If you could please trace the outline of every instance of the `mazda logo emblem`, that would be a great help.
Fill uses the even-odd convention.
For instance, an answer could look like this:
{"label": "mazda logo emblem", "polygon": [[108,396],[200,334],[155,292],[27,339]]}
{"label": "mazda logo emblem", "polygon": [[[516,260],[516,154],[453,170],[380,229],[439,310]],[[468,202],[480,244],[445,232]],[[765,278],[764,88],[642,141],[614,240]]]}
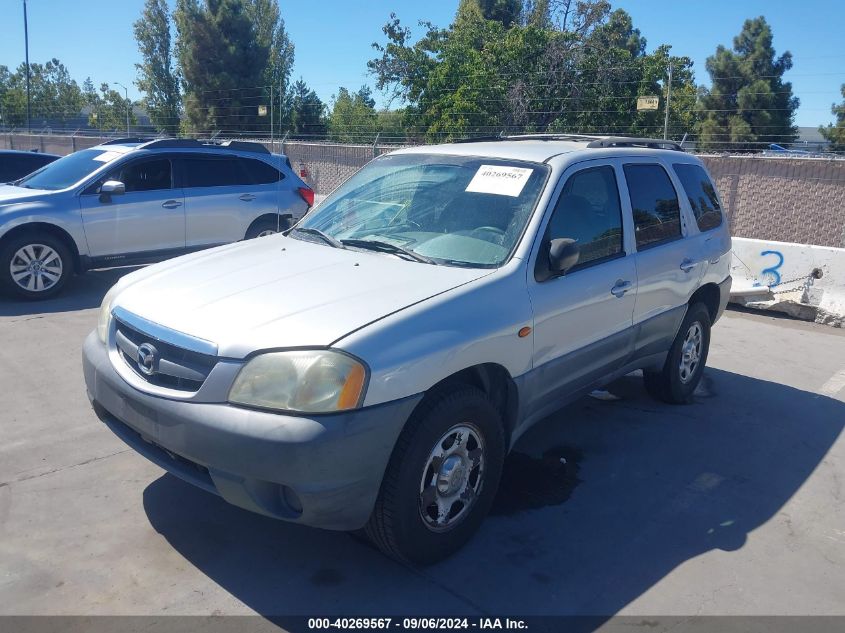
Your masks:
{"label": "mazda logo emblem", "polygon": [[140,372],[148,376],[152,375],[157,371],[158,357],[158,351],[151,343],[143,343],[138,348],[138,359],[137,364]]}

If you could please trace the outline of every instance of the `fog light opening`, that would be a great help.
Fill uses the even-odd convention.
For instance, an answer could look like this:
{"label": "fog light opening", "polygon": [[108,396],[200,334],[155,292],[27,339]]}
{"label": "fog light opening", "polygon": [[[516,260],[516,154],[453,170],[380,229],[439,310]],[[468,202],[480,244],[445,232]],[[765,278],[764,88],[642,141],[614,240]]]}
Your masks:
{"label": "fog light opening", "polygon": [[293,490],[287,486],[282,485],[280,488],[280,492],[281,500],[289,510],[297,515],[301,514],[303,509],[302,504],[299,498]]}

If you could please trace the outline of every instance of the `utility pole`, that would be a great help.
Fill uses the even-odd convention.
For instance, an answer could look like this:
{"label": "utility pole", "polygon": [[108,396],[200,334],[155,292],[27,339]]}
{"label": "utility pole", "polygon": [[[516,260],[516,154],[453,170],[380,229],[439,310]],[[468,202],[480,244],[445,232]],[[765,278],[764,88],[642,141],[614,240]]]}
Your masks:
{"label": "utility pole", "polygon": [[27,115],[26,119],[27,123],[27,133],[31,134],[31,111],[30,88],[30,69],[28,49],[28,32],[27,9],[26,0],[23,0],[24,25],[25,33],[25,55],[26,77],[26,89],[27,111]]}
{"label": "utility pole", "polygon": [[118,82],[113,82],[113,85],[119,86],[123,88],[125,92],[126,106],[126,134],[128,138],[130,129],[130,114],[131,104],[128,98],[128,89],[122,83]]}
{"label": "utility pole", "polygon": [[665,107],[665,113],[664,130],[663,139],[668,141],[668,133],[669,119],[670,105],[672,81],[672,63],[670,59],[668,70],[668,76],[667,93]]}
{"label": "utility pole", "polygon": [[272,152],[274,148],[274,114],[273,91],[273,85],[271,81],[270,88],[270,151]]}

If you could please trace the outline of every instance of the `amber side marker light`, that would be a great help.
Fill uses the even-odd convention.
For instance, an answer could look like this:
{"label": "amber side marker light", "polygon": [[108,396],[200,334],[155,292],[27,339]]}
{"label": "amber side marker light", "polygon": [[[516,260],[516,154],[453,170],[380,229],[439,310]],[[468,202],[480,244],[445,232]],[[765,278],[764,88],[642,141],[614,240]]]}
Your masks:
{"label": "amber side marker light", "polygon": [[366,375],[364,368],[359,364],[355,364],[352,368],[342,389],[338,399],[337,406],[337,410],[345,410],[355,408],[359,401],[363,388]]}
{"label": "amber side marker light", "polygon": [[525,326],[518,331],[518,337],[523,338],[527,336],[532,332],[532,328],[527,326]]}

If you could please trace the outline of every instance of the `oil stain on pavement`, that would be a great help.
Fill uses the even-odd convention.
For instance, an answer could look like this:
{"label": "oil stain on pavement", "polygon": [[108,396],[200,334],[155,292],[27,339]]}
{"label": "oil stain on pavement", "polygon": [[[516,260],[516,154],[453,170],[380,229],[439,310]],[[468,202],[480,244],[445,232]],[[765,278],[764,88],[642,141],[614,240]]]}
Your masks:
{"label": "oil stain on pavement", "polygon": [[512,453],[506,458],[498,493],[491,511],[492,515],[508,516],[521,512],[564,503],[571,495],[573,490],[581,481],[577,476],[582,455],[581,451],[574,447],[562,446],[547,450],[541,457],[533,457],[523,453]]}

